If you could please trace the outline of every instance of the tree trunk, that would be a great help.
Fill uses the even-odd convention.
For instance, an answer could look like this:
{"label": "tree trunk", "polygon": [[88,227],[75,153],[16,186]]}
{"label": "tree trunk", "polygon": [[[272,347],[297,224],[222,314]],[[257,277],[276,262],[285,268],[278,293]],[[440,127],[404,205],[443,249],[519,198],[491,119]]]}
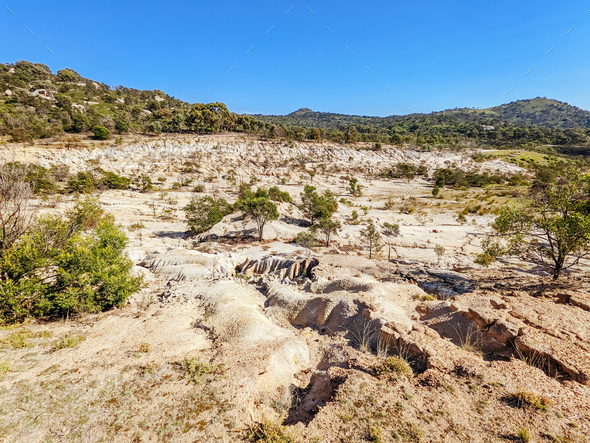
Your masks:
{"label": "tree trunk", "polygon": [[553,275],[553,280],[557,280],[560,275],[561,271],[563,268],[565,257],[559,257],[555,264]]}

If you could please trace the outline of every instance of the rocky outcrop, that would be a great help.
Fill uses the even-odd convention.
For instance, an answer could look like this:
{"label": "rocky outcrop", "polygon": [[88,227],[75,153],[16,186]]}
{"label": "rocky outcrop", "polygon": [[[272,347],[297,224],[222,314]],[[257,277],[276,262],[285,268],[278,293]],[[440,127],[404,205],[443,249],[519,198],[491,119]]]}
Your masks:
{"label": "rocky outcrop", "polygon": [[281,257],[272,256],[261,260],[253,260],[249,259],[237,266],[235,271],[245,276],[264,275],[273,275],[281,279],[287,279],[292,280],[301,276],[311,276],[313,268],[320,263],[316,257],[309,258],[286,259]]}
{"label": "rocky outcrop", "polygon": [[555,375],[557,371],[582,384],[590,384],[590,313],[576,305],[585,305],[585,298],[580,294],[569,297],[579,303],[570,305],[563,304],[559,298],[539,297],[532,297],[526,293],[515,292],[505,295],[483,292],[477,292],[457,297],[450,308],[470,320],[480,331],[485,331],[487,335],[501,343],[512,343],[521,357],[533,361],[551,375]]}

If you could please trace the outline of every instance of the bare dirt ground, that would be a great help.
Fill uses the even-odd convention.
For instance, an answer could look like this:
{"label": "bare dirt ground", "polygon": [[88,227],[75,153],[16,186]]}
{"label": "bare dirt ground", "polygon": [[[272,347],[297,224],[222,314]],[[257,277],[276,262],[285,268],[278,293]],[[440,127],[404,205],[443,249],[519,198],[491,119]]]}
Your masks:
{"label": "bare dirt ground", "polygon": [[[500,161],[474,163],[470,153],[413,152],[387,146],[377,152],[328,145],[261,142],[236,136],[214,136],[197,139],[172,138],[70,150],[53,146],[16,147],[17,159],[45,165],[66,164],[72,173],[98,166],[127,176],[150,175],[157,189],[143,194],[136,189],[101,192],[99,201],[129,232],[128,252],[147,284],[123,309],[71,318],[39,321],[0,329],[0,442],[73,442],[240,441],[275,430],[275,438],[257,441],[296,442],[584,442],[590,434],[590,286],[586,264],[556,283],[546,277],[546,270],[521,260],[508,260],[485,269],[472,263],[497,208],[516,197],[502,187],[466,191],[442,190],[442,198],[433,198],[429,178],[384,180],[377,174],[401,161],[425,165],[431,170],[453,164],[466,170],[522,171],[516,166]],[[291,241],[305,228],[296,205],[280,204],[281,219],[268,224],[262,243],[241,234],[254,228],[233,213],[200,239],[187,236],[183,210],[196,184],[205,185],[204,195],[220,195],[233,203],[241,181],[288,190],[296,202],[306,183],[331,191],[344,200],[335,216],[344,227],[328,248],[304,248]],[[370,260],[358,234],[367,221],[399,223],[402,236],[392,239],[390,260],[387,245]],[[38,201],[37,211],[61,212],[72,202],[69,196]],[[347,189],[349,175],[355,176],[364,187],[362,197],[353,197]],[[463,225],[455,217],[466,208],[474,208]],[[188,179],[194,180],[189,186],[172,186]],[[445,249],[441,257],[435,253],[437,244]]]}

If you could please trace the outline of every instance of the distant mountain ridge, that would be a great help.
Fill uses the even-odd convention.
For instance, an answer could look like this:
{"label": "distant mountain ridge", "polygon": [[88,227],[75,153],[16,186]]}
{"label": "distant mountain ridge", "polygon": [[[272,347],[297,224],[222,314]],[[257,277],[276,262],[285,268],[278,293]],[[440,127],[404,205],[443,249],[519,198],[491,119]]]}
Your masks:
{"label": "distant mountain ridge", "polygon": [[352,115],[335,113],[317,112],[307,108],[302,108],[285,116],[269,115],[255,115],[255,117],[270,123],[281,123],[293,126],[301,126],[305,128],[316,127],[335,129],[341,126],[357,125],[390,124],[415,118],[429,116],[457,118],[466,123],[480,122],[484,124],[491,124],[495,121],[502,121],[513,125],[540,126],[551,128],[590,128],[590,112],[567,103],[552,99],[538,97],[532,99],[520,100],[486,109],[459,108],[433,112],[428,114],[420,113],[408,115],[395,115],[383,117]]}

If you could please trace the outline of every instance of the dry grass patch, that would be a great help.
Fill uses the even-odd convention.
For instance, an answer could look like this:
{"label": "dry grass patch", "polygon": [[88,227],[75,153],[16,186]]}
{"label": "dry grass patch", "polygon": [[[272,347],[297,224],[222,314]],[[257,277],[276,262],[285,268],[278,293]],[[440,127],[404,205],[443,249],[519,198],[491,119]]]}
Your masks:
{"label": "dry grass patch", "polygon": [[246,440],[252,442],[277,443],[295,443],[296,441],[295,437],[287,431],[285,427],[281,425],[267,420],[267,421],[250,426],[246,433]]}
{"label": "dry grass patch", "polygon": [[203,376],[208,375],[222,375],[225,371],[222,365],[218,365],[211,363],[204,363],[199,361],[195,358],[185,358],[179,365],[186,378],[193,383],[198,384],[202,382]]}
{"label": "dry grass patch", "polygon": [[82,342],[86,340],[86,337],[82,335],[65,334],[53,342],[51,347],[50,352],[55,352],[62,349],[67,348],[72,348],[78,346]]}
{"label": "dry grass patch", "polygon": [[10,364],[7,362],[3,360],[0,360],[0,377],[4,374],[10,370]]}
{"label": "dry grass patch", "polygon": [[31,339],[42,338],[47,338],[51,336],[51,333],[47,331],[37,332],[33,332],[28,329],[22,329],[24,330],[17,331],[7,336],[0,338],[0,349],[17,349],[31,347],[35,345],[31,341]]}
{"label": "dry grass patch", "polygon": [[511,402],[516,402],[517,407],[521,408],[530,407],[534,408],[538,410],[547,410],[552,403],[552,402],[549,398],[536,394],[532,392],[528,391],[519,390],[506,396],[504,400]]}
{"label": "dry grass patch", "polygon": [[402,377],[410,377],[413,375],[413,371],[407,361],[400,357],[396,356],[392,356],[387,358],[383,363],[375,368],[375,372],[377,376],[384,376],[392,380],[396,380]]}

